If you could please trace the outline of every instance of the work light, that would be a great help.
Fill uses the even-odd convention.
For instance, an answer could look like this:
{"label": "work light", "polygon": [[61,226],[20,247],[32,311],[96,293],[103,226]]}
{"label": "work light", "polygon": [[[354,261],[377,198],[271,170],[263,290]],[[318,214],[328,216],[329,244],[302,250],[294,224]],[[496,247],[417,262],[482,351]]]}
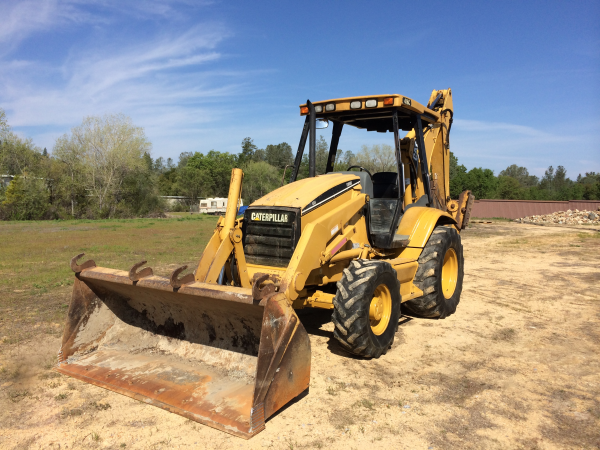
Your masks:
{"label": "work light", "polygon": [[362,102],[360,101],[352,101],[350,104],[350,108],[353,109],[360,109],[362,106]]}
{"label": "work light", "polygon": [[375,99],[370,99],[366,101],[365,104],[366,107],[369,108],[377,107],[377,100]]}

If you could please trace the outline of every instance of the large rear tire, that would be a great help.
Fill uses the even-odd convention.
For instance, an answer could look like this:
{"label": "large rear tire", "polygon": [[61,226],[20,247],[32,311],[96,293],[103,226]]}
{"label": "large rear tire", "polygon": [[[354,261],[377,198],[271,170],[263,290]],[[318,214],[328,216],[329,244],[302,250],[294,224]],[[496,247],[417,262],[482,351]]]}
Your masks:
{"label": "large rear tire", "polygon": [[464,273],[464,264],[463,249],[460,236],[456,229],[452,227],[436,227],[418,259],[419,266],[414,279],[414,284],[423,291],[424,295],[404,303],[407,309],[421,317],[438,318],[443,319],[454,313],[460,300],[462,289]]}
{"label": "large rear tire", "polygon": [[344,272],[342,279],[337,283],[338,290],[334,299],[334,309],[332,320],[335,326],[334,335],[344,349],[353,354],[366,357],[377,358],[386,352],[392,344],[398,327],[401,300],[398,281],[396,272],[389,263],[382,261],[358,260],[352,262]]}

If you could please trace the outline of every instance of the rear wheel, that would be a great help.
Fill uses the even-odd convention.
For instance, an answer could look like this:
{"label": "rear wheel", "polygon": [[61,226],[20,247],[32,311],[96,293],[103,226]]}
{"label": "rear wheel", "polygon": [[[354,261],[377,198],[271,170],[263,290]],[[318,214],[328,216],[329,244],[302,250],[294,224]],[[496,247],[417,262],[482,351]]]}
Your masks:
{"label": "rear wheel", "polygon": [[332,319],[335,326],[334,336],[347,351],[354,354],[367,357],[378,357],[385,353],[392,344],[397,330],[400,313],[400,302],[399,284],[395,271],[389,263],[381,261],[358,260],[352,262],[348,268],[344,270],[343,278],[337,284],[338,290],[334,299],[334,310]]}
{"label": "rear wheel", "polygon": [[463,251],[460,236],[456,229],[448,227],[436,227],[418,260],[419,266],[413,283],[425,294],[421,297],[407,301],[404,305],[412,312],[421,316],[442,319],[454,313],[459,302],[462,289],[464,270],[464,264]]}

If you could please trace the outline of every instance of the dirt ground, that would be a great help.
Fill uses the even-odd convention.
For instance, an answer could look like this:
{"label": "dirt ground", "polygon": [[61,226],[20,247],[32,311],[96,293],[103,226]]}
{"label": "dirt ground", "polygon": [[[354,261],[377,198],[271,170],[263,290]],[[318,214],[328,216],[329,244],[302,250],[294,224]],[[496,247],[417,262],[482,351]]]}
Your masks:
{"label": "dirt ground", "polygon": [[343,352],[332,336],[333,327],[325,313],[301,314],[312,343],[312,366],[310,391],[266,422],[266,429],[249,442],[109,391],[58,374],[50,370],[55,361],[60,338],[43,332],[21,343],[2,343],[0,354],[0,449],[126,448],[133,449],[205,448],[209,449],[250,448],[298,449],[306,448],[363,449],[367,448],[422,449],[600,449],[600,233],[567,228],[551,228],[501,222],[475,225],[462,234],[465,251],[465,283],[457,313],[442,321],[403,316],[392,350],[378,360],[355,359]]}

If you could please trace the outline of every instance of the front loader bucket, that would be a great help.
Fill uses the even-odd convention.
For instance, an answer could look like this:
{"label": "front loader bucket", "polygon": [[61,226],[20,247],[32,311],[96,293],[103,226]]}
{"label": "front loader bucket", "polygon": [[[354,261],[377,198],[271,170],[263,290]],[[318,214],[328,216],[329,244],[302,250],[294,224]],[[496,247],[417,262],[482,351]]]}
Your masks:
{"label": "front loader bucket", "polygon": [[261,300],[254,299],[250,289],[196,282],[180,286],[167,278],[149,275],[138,280],[129,272],[97,267],[90,261],[88,266],[82,265],[74,283],[73,293],[56,371],[117,392],[244,438],[249,438],[264,429],[265,419],[308,388],[310,373],[310,345],[307,333],[283,294],[276,294]]}

